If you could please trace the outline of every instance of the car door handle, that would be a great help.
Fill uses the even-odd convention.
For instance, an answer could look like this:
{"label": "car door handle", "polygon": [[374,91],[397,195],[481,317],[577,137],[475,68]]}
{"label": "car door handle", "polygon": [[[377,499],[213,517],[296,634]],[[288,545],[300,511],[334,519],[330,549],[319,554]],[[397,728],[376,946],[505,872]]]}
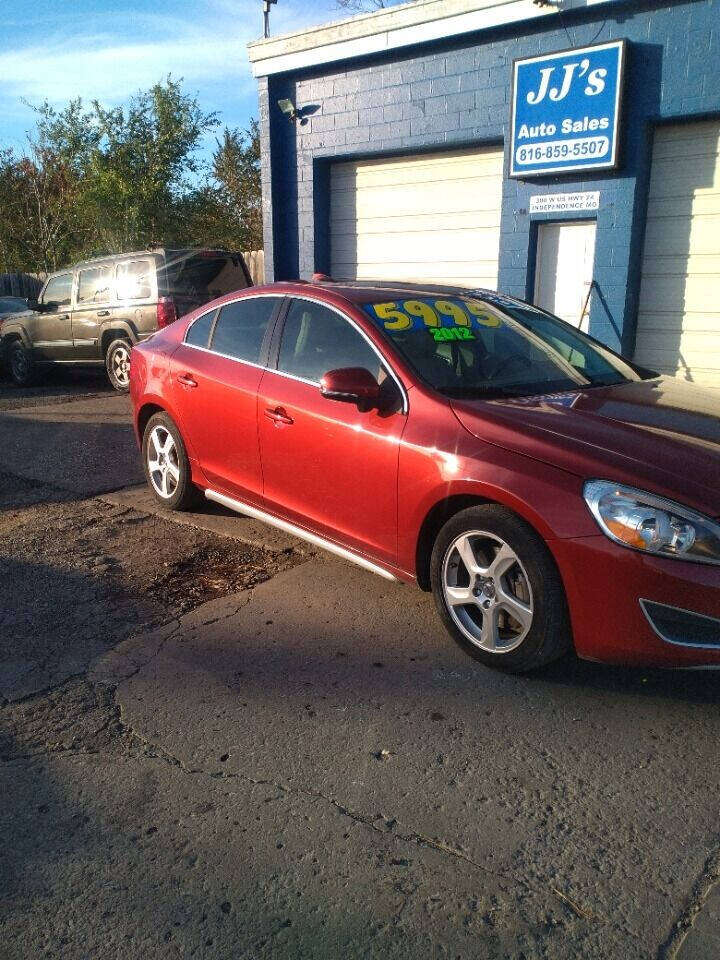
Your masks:
{"label": "car door handle", "polygon": [[184,386],[191,388],[196,388],[198,385],[197,381],[191,376],[187,374],[177,376],[177,382]]}
{"label": "car door handle", "polygon": [[276,407],[274,408],[266,408],[264,415],[274,422],[278,423],[282,423],[290,425],[294,423],[293,418],[287,414],[283,407]]}
{"label": "car door handle", "polygon": [[62,320],[69,319],[69,314],[65,313],[67,314],[60,314],[56,315],[57,320]]}
{"label": "car door handle", "polygon": [[102,310],[97,312],[97,316],[100,317],[106,317],[110,316],[110,311],[108,310]]}

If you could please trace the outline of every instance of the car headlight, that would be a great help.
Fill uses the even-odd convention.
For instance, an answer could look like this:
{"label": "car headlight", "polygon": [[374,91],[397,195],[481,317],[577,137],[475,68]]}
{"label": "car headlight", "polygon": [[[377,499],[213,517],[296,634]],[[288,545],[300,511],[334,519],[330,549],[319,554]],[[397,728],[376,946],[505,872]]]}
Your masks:
{"label": "car headlight", "polygon": [[720,564],[720,525],[691,509],[644,491],[602,480],[591,480],[584,483],[583,496],[603,532],[612,540],[622,545],[645,553],[703,563]]}

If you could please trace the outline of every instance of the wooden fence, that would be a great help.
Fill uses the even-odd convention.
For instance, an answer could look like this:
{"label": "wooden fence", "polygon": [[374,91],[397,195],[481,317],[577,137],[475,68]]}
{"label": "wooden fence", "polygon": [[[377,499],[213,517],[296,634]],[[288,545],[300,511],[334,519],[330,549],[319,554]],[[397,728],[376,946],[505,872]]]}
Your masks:
{"label": "wooden fence", "polygon": [[257,285],[265,283],[264,250],[242,252],[253,282]]}
{"label": "wooden fence", "polygon": [[44,278],[38,275],[27,274],[23,273],[0,273],[0,296],[36,297],[42,286]]}

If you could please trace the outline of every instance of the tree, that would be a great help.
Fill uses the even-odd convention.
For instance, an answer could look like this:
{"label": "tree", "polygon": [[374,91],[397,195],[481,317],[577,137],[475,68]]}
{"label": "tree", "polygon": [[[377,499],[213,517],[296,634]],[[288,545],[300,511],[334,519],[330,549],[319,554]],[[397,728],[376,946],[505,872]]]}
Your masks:
{"label": "tree", "polygon": [[224,129],[222,139],[216,141],[216,149],[213,156],[211,180],[189,200],[189,209],[193,227],[193,241],[198,244],[217,245],[236,250],[260,249],[263,244],[259,123],[253,119],[246,131]]}
{"label": "tree", "polygon": [[247,131],[225,129],[210,163],[202,160],[198,149],[207,133],[218,126],[217,114],[203,112],[195,99],[183,93],[179,83],[169,78],[132,97],[126,106],[109,109],[94,100],[87,108],[79,98],[58,111],[46,103],[35,108],[36,125],[23,154],[0,149],[0,271],[49,271],[86,257],[164,244],[182,246],[197,244],[241,249],[256,248],[262,244],[259,128],[254,120]]}

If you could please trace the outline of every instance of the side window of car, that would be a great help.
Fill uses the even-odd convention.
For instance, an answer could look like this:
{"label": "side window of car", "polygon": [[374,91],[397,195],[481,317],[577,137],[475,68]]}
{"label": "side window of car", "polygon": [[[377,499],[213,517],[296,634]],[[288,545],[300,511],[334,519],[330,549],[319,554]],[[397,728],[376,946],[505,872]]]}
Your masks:
{"label": "side window of car", "polygon": [[213,321],[218,310],[212,310],[202,315],[193,321],[188,330],[185,337],[185,342],[190,345],[204,348],[208,348],[208,343]]}
{"label": "side window of car", "polygon": [[346,320],[336,312],[312,301],[294,300],[289,309],[284,326],[279,354],[278,369],[283,372],[318,383],[323,375],[333,369],[356,367],[366,368],[377,379],[381,379],[381,360],[361,334]]}
{"label": "side window of car", "polygon": [[211,350],[229,357],[254,363],[259,363],[263,340],[278,299],[274,297],[252,297],[227,304],[221,308],[213,333],[210,346]]}
{"label": "side window of car", "polygon": [[136,260],[118,263],[116,271],[117,300],[136,300],[147,299],[152,296],[151,279],[152,266],[149,260]]}
{"label": "side window of car", "polygon": [[68,273],[53,278],[49,280],[40,300],[48,309],[56,309],[69,306],[71,301],[72,279],[72,274]]}
{"label": "side window of car", "polygon": [[107,303],[111,298],[111,288],[113,269],[110,265],[105,265],[86,269],[79,271],[79,276],[77,298],[77,306],[86,307],[101,303]]}

